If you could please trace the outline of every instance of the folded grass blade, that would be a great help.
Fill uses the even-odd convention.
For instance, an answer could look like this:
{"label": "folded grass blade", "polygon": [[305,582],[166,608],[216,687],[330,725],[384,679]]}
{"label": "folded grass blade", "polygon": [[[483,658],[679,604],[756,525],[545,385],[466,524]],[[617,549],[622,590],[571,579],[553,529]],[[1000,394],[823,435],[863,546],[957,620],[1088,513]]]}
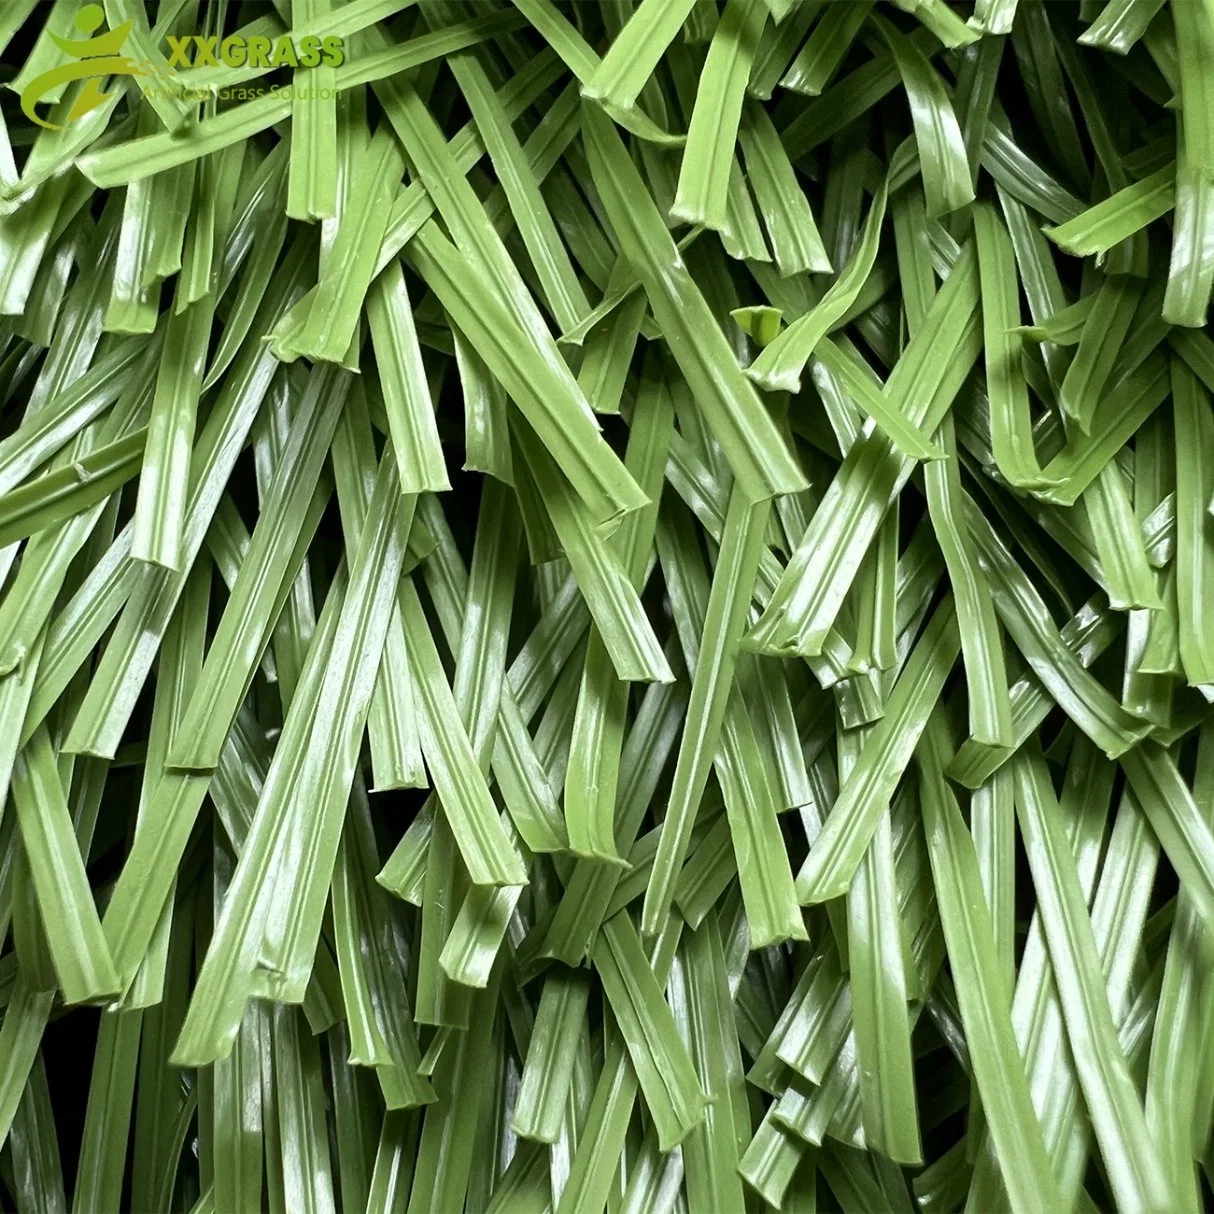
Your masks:
{"label": "folded grass blade", "polygon": [[885,216],[886,190],[884,184],[874,198],[863,228],[849,261],[821,300],[806,314],[795,321],[765,348],[748,370],[749,377],[769,390],[799,391],[801,372],[818,344],[852,305],[872,270],[878,247],[881,227]]}
{"label": "folded grass blade", "polygon": [[309,507],[325,455],[331,443],[348,380],[341,372],[324,368],[314,373],[293,420],[291,437],[277,468],[227,609],[221,619],[200,678],[171,750],[172,765],[193,770],[216,767],[224,740],[247,691],[257,661],[269,638],[283,594],[298,567],[295,552],[308,544],[320,514]]}
{"label": "folded grass blade", "polygon": [[1084,434],[1091,434],[1092,422],[1106,383],[1142,294],[1142,288],[1132,280],[1110,277],[1100,286],[1083,328],[1075,355],[1059,390],[1059,403],[1063,412],[1075,422]]}
{"label": "folded grass blade", "polygon": [[[565,815],[571,849],[578,855],[609,860],[617,859],[615,836],[616,793],[628,698],[628,683],[618,678],[597,628],[588,642],[565,779]],[[651,364],[634,410],[626,466],[651,500],[650,506],[627,517],[613,539],[634,589],[641,590],[648,567],[668,450],[673,430],[673,411],[667,387]]]}
{"label": "folded grass blade", "polygon": [[514,1131],[522,1137],[544,1143],[554,1143],[558,1137],[571,1081],[577,1036],[582,1030],[590,989],[588,977],[582,970],[555,970],[546,977],[521,1078],[518,1099],[511,1123]]}
{"label": "folded grass blade", "polygon": [[623,110],[632,109],[649,78],[691,11],[695,0],[645,0],[627,22],[583,87],[583,95]]}

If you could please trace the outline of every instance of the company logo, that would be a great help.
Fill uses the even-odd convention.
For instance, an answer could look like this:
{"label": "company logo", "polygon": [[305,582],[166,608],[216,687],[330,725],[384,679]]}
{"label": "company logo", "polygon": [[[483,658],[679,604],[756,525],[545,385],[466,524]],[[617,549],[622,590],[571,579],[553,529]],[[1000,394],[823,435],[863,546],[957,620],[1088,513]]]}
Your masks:
{"label": "company logo", "polygon": [[[132,25],[131,20],[98,35],[105,14],[100,4],[90,3],[81,8],[75,19],[75,29],[86,37],[73,40],[49,33],[54,43],[70,61],[38,75],[20,92],[21,110],[31,121],[49,130],[64,128],[39,116],[34,107],[59,86],[79,81],[86,81],[65,117],[69,124],[98,109],[112,94],[102,91],[102,83],[113,76],[152,76],[164,78],[164,71],[147,62],[138,62],[123,53]],[[249,68],[253,69],[337,67],[346,59],[342,37],[305,35],[295,39],[285,34],[274,39],[264,36],[235,34],[227,37],[194,35],[166,37],[169,70],[209,67]],[[170,78],[166,91],[175,95],[190,97],[190,91],[174,85]],[[238,91],[240,99],[253,99],[262,94],[248,89]],[[279,87],[271,92],[282,97],[285,92]],[[210,94],[197,93],[199,99]]]}
{"label": "company logo", "polygon": [[81,9],[75,19],[75,29],[87,37],[82,40],[65,39],[51,32],[52,41],[72,62],[55,67],[33,79],[21,93],[21,107],[26,116],[39,125],[49,129],[62,129],[61,125],[43,120],[35,111],[36,104],[48,93],[62,85],[80,80],[88,81],[73,103],[67,115],[67,122],[78,120],[102,105],[111,94],[102,92],[100,83],[110,76],[123,75],[133,76],[146,74],[142,66],[121,53],[132,25],[130,20],[103,34],[89,38],[103,23],[104,13],[99,4],[88,4]]}
{"label": "company logo", "polygon": [[305,35],[295,41],[288,34],[277,37],[233,35],[225,38],[191,35],[183,37],[168,37],[166,41],[170,51],[169,68],[193,68],[218,66],[259,68],[340,66],[344,61],[343,41],[340,37]]}

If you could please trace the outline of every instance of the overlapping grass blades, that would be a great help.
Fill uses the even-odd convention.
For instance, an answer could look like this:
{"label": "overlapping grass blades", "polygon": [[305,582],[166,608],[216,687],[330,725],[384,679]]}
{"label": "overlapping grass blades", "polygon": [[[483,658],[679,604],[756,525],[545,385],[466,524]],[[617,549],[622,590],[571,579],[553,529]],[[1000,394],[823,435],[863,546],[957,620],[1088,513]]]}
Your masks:
{"label": "overlapping grass blades", "polygon": [[0,773],[0,1206],[26,1211],[544,1211],[1204,1210],[1214,1204],[1214,345],[1205,329],[1214,274],[1214,8],[1205,0],[300,0],[281,6],[12,0],[0,16]]}

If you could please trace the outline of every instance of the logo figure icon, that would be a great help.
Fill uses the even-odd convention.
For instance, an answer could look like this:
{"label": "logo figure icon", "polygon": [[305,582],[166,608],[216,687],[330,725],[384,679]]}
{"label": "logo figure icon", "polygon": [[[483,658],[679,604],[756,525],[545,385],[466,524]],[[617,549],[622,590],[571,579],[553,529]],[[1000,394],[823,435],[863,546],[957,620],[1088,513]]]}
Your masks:
{"label": "logo figure icon", "polygon": [[87,37],[79,40],[62,38],[52,33],[50,37],[59,49],[74,62],[61,65],[35,77],[21,93],[21,108],[27,117],[44,128],[58,130],[64,127],[38,117],[34,107],[46,94],[61,85],[79,80],[87,82],[73,103],[67,117],[68,122],[75,121],[99,107],[111,94],[101,92],[100,82],[109,76],[120,75],[136,76],[145,74],[136,62],[121,52],[132,25],[129,19],[112,30],[93,36],[104,20],[102,5],[91,3],[82,7],[75,19],[75,29]]}

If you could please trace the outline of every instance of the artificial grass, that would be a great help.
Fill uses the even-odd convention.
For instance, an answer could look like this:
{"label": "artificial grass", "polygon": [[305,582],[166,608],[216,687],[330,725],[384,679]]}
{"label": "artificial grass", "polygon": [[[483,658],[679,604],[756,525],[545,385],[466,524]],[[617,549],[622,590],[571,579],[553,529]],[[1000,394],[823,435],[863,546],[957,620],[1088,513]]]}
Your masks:
{"label": "artificial grass", "polygon": [[1214,5],[1208,0],[748,0],[187,2],[11,0],[0,22],[0,895],[0,1205],[22,1211],[333,1211],[966,1211],[1207,1210],[1214,1162],[1214,345],[1204,328],[1214,275]]}

